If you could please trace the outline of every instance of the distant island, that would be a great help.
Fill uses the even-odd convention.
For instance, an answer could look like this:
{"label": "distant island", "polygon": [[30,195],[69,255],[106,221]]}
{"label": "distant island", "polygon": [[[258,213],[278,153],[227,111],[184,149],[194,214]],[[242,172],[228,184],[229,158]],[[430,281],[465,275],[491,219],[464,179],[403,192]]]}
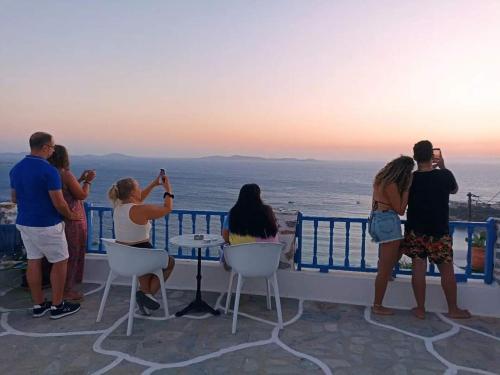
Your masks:
{"label": "distant island", "polygon": [[[309,158],[304,159],[287,157],[285,158],[269,158],[253,156],[239,155],[224,156],[220,155],[197,157],[155,157],[135,156],[118,153],[108,153],[110,154],[99,155],[93,154],[71,155],[72,158],[83,159],[104,158],[114,160],[137,159],[146,159],[151,160],[158,159],[162,160],[169,159],[178,159],[209,160],[223,160],[246,161],[284,161],[282,162],[290,161],[313,162],[321,162],[321,160]],[[25,156],[28,152],[21,152],[17,153],[11,152],[0,153],[0,160],[6,160],[10,161],[14,160],[18,160]]]}
{"label": "distant island", "polygon": [[321,160],[309,158],[304,159],[298,158],[289,158],[291,157],[283,158],[270,158],[251,156],[239,155],[225,156],[217,155],[212,156],[200,157],[196,159],[207,160],[226,160],[249,161],[293,161],[316,162],[321,162]]}

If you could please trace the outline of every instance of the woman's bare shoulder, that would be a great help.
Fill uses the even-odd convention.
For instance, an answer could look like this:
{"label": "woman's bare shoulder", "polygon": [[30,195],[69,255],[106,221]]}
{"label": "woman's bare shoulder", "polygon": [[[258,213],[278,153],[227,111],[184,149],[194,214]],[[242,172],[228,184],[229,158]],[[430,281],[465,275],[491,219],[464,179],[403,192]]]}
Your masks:
{"label": "woman's bare shoulder", "polygon": [[73,173],[72,173],[70,169],[63,168],[59,170],[59,171],[62,177],[70,178],[71,177],[75,177]]}

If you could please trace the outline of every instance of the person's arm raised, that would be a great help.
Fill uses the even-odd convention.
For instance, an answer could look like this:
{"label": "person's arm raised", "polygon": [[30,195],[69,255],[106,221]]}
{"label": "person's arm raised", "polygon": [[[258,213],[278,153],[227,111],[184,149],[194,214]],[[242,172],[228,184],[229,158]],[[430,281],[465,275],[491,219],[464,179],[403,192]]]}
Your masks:
{"label": "person's arm raised", "polygon": [[[144,225],[148,220],[152,220],[161,218],[167,215],[172,211],[171,207],[155,205],[146,205],[142,204],[140,205],[136,205],[131,208],[130,213],[130,217],[133,222],[140,225]],[[172,199],[167,197],[166,199]]]}
{"label": "person's arm raised", "polygon": [[54,206],[59,213],[66,218],[70,220],[78,220],[82,219],[81,215],[71,211],[68,205],[63,196],[62,190],[49,190],[49,195]]}
{"label": "person's arm raised", "polygon": [[157,181],[159,180],[157,178],[156,181],[154,180],[146,187],[141,191],[141,202],[143,202],[149,195],[154,188],[155,187],[159,185]]}
{"label": "person's arm raised", "polygon": [[163,206],[157,205],[136,205],[131,208],[130,213],[130,217],[133,222],[140,225],[144,225],[148,220],[152,220],[160,218],[170,214],[173,208],[173,198],[172,189],[168,179],[165,175],[163,185],[166,193],[170,193],[165,195],[164,202]]}
{"label": "person's arm raised", "polygon": [[449,173],[449,182],[451,186],[450,189],[450,194],[455,194],[457,193],[459,188],[455,178],[452,172],[446,168],[443,156],[441,154],[441,158],[440,158],[437,163],[437,167],[442,170],[447,170]]}
{"label": "person's arm raised", "polygon": [[64,171],[61,173],[62,181],[67,187],[73,197],[78,200],[85,200],[88,196],[90,188],[90,183],[85,180],[82,187],[71,171]]}
{"label": "person's arm raised", "polygon": [[[149,195],[155,186],[164,185],[165,187],[165,182],[167,182],[169,189],[170,187],[167,176],[163,174],[159,174],[147,187],[142,190],[141,195],[141,202],[143,202]],[[160,183],[161,179],[164,183]],[[169,191],[171,190],[166,190]]]}

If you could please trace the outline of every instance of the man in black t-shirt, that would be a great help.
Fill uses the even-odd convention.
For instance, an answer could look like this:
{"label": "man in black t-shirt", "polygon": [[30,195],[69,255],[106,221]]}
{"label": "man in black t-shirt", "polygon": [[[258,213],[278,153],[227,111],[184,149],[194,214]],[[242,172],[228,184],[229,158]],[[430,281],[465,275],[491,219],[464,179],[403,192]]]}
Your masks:
{"label": "man in black t-shirt", "polygon": [[425,319],[425,292],[426,288],[425,277],[427,266],[427,258],[438,267],[441,277],[441,283],[448,305],[448,313],[451,318],[470,318],[470,313],[466,310],[459,309],[457,303],[457,286],[454,272],[453,261],[452,238],[449,233],[449,195],[458,192],[458,185],[452,173],[445,166],[442,156],[433,159],[433,147],[430,141],[421,141],[414,145],[414,158],[419,168],[413,174],[413,181],[410,189],[407,213],[407,222],[405,226],[405,237],[402,243],[401,248],[406,255],[412,258],[412,285],[417,304],[417,307],[412,310],[415,316],[421,319]]}

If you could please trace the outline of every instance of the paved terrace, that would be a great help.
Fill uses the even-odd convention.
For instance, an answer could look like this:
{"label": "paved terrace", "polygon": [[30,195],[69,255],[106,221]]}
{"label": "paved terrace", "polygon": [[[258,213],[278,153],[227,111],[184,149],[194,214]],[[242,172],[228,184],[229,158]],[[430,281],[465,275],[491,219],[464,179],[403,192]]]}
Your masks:
{"label": "paved terrace", "polygon": [[[357,306],[282,298],[285,329],[278,332],[274,325],[275,311],[266,310],[265,297],[242,295],[237,335],[230,334],[232,315],[210,316],[194,316],[161,318],[162,310],[156,311],[156,317],[135,319],[132,337],[125,336],[130,287],[118,286],[112,287],[102,322],[95,322],[103,286],[85,283],[86,298],[78,314],[53,322],[47,316],[35,320],[26,312],[30,302],[27,291],[15,289],[0,297],[1,315],[0,346],[0,374],[212,374],[256,373],[283,374],[443,374],[500,373],[500,319],[475,317],[467,321],[452,321],[440,314],[428,314],[427,320],[420,321],[412,317],[408,311],[398,311],[394,317],[371,316],[369,308]],[[167,290],[171,314],[192,300],[194,293],[190,291]],[[226,295],[206,292],[203,297],[213,305],[224,305]]]}

